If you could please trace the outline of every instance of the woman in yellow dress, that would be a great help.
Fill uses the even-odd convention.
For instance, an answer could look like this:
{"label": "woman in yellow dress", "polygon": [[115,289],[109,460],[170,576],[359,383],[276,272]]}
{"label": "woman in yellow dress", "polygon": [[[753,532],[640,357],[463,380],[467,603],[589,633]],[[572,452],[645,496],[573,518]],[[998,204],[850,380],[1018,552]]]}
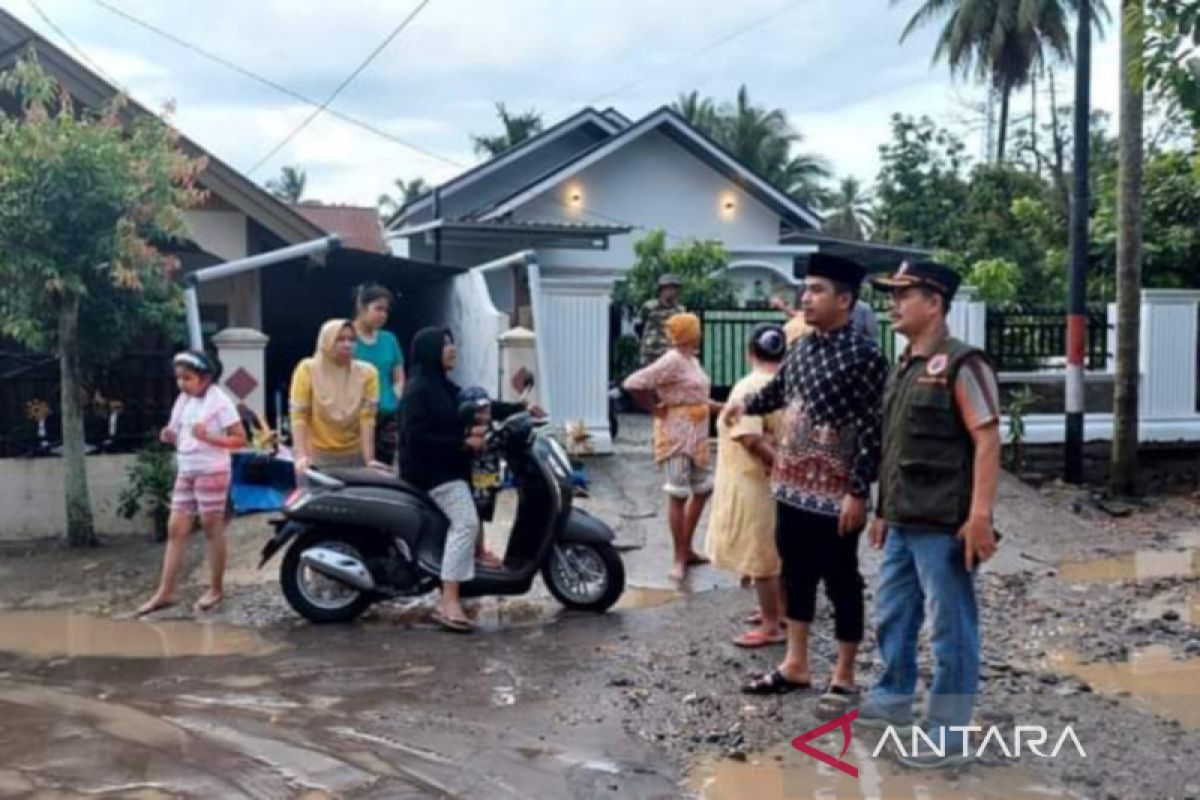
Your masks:
{"label": "woman in yellow dress", "polygon": [[[770,476],[782,420],[782,411],[762,417],[743,416],[735,426],[720,425],[715,487],[706,543],[706,554],[715,566],[735,573],[755,583],[759,604],[758,627],[747,631],[734,639],[734,644],[746,648],[760,647],[783,642],[779,575],[781,567],[775,544],[775,509],[770,486]],[[753,369],[733,387],[728,401],[734,402],[763,388],[779,370],[787,347],[785,332],[780,325],[764,324],[754,329],[748,344],[748,359]]]}

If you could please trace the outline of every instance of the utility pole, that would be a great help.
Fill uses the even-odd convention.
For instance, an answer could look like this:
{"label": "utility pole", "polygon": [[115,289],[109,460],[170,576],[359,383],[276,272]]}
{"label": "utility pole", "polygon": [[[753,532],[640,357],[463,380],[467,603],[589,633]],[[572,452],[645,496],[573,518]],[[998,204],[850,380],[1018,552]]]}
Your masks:
{"label": "utility pole", "polygon": [[1076,51],[1073,188],[1070,223],[1070,268],[1069,275],[1066,349],[1067,365],[1065,392],[1066,429],[1064,478],[1069,483],[1081,483],[1083,477],[1084,406],[1084,360],[1087,332],[1086,299],[1086,280],[1088,252],[1090,115],[1091,39],[1091,1],[1085,0],[1079,4]]}

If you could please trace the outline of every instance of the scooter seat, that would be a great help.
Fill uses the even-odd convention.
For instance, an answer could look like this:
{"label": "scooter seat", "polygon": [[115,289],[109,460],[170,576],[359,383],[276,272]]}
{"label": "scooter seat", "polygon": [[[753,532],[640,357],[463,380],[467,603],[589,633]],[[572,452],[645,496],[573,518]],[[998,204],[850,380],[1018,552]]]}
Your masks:
{"label": "scooter seat", "polygon": [[396,489],[414,493],[419,491],[395,475],[375,469],[359,467],[361,468],[334,468],[322,470],[323,474],[340,481],[350,486],[369,486]]}

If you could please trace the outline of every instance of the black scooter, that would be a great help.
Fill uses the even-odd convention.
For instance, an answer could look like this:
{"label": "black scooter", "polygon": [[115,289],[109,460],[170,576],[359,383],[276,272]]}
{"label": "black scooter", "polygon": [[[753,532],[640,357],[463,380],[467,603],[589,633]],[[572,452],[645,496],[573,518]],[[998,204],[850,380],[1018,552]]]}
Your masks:
{"label": "black scooter", "polygon": [[[281,565],[280,584],[289,605],[302,616],[315,623],[351,622],[374,602],[422,595],[437,588],[449,520],[426,494],[392,475],[371,469],[308,471],[308,487],[295,491],[286,504],[283,519],[271,521],[276,531],[262,550],[260,568],[290,542]],[[580,509],[572,508],[571,463],[562,445],[544,432],[526,412],[511,417],[489,431],[486,443],[505,459],[516,480],[520,500],[502,569],[476,565],[476,578],[461,585],[462,596],[519,595],[529,592],[536,574],[540,572],[551,594],[567,608],[604,613],[624,591],[625,575],[622,559],[613,546],[615,536],[608,524]],[[463,408],[465,420],[473,417],[473,408]]]}

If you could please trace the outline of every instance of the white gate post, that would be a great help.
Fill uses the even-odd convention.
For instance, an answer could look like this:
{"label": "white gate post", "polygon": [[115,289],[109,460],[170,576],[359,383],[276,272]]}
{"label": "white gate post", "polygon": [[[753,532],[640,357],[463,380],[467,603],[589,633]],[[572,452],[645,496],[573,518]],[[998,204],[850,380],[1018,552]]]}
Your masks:
{"label": "white gate post", "polygon": [[265,349],[270,338],[259,331],[249,328],[228,328],[217,333],[212,340],[218,351],[218,357],[224,367],[220,386],[238,403],[243,403],[265,420]]}

